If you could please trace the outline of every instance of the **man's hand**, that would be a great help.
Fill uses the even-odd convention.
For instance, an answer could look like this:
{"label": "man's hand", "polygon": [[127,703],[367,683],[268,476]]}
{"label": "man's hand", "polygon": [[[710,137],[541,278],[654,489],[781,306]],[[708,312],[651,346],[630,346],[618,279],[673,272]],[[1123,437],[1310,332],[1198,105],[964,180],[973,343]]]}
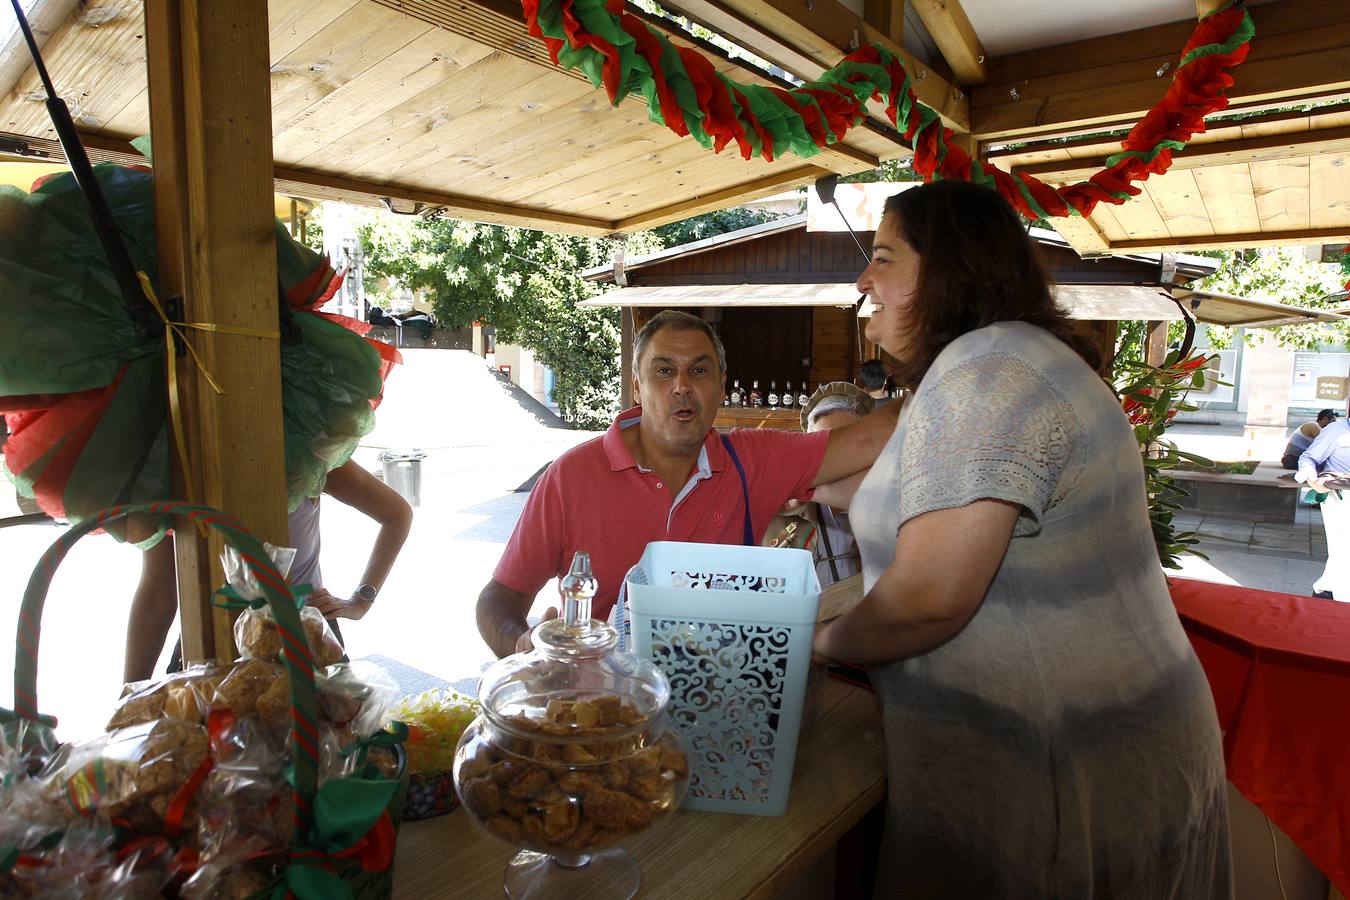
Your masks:
{"label": "man's hand", "polygon": [[320,588],[309,595],[306,599],[307,604],[319,610],[326,619],[345,618],[353,620],[360,620],[369,611],[374,602],[358,598],[338,599],[325,589]]}
{"label": "man's hand", "polygon": [[1320,477],[1309,479],[1307,486],[1311,488],[1316,492],[1325,494],[1330,492],[1328,487],[1323,482]]}
{"label": "man's hand", "polygon": [[559,617],[559,610],[555,607],[549,607],[542,616],[540,623],[521,634],[517,640],[515,649],[517,653],[526,652],[533,649],[532,637],[535,630],[545,622]]}

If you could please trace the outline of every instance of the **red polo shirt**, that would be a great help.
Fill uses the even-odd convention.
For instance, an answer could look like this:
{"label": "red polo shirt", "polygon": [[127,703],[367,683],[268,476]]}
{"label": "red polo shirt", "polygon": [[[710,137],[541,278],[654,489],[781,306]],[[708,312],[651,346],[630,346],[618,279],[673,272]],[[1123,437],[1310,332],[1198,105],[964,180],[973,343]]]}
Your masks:
{"label": "red polo shirt", "polygon": [[[567,573],[574,551],[589,551],[598,588],[591,616],[607,620],[628,569],[638,561],[648,542],[656,540],[734,544],[743,543],[744,504],[741,480],[715,429],[710,429],[691,477],[675,501],[656,474],[640,469],[620,434],[623,427],[640,421],[641,406],[622,412],[604,435],[579,445],[558,458],[536,483],[494,574],[495,581],[533,597],[550,578]],[[829,431],[808,434],[771,430],[736,429],[727,434],[746,472],[755,541],[761,541],[772,517],[789,499],[809,499],[811,486],[825,455]]]}

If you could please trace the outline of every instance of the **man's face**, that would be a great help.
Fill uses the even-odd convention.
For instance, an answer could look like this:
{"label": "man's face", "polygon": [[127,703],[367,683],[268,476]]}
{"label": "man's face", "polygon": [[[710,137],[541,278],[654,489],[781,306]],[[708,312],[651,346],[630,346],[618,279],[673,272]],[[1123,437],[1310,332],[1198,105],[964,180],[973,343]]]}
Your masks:
{"label": "man's face", "polygon": [[1336,420],[1335,417],[1322,415],[1318,417],[1316,421],[1319,426],[1324,428]]}
{"label": "man's face", "polygon": [[720,372],[715,349],[709,337],[700,330],[679,330],[667,327],[652,336],[645,347],[634,377],[634,392],[643,408],[642,433],[664,445],[668,452],[684,455],[697,454],[721,404],[726,376]]}

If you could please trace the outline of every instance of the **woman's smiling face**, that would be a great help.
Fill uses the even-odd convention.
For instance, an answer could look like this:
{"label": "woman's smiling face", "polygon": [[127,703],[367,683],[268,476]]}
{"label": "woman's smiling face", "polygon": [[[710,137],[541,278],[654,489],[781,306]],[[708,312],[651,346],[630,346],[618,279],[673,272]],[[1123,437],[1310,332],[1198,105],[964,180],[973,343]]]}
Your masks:
{"label": "woman's smiling face", "polygon": [[875,309],[864,330],[866,337],[898,359],[904,359],[910,330],[907,323],[909,309],[918,286],[920,257],[900,234],[898,216],[887,212],[874,236],[872,260],[858,280],[857,289],[868,297]]}

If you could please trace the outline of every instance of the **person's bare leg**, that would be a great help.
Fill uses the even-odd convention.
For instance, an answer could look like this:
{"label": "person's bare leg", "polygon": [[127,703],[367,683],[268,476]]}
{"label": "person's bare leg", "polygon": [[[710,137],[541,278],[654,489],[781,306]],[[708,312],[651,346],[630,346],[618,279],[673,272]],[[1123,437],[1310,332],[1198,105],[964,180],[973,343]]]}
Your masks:
{"label": "person's bare leg", "polygon": [[172,537],[167,537],[150,550],[144,552],[141,577],[134,595],[128,619],[124,665],[124,681],[129,682],[152,678],[155,666],[177,613],[177,591],[174,546]]}

